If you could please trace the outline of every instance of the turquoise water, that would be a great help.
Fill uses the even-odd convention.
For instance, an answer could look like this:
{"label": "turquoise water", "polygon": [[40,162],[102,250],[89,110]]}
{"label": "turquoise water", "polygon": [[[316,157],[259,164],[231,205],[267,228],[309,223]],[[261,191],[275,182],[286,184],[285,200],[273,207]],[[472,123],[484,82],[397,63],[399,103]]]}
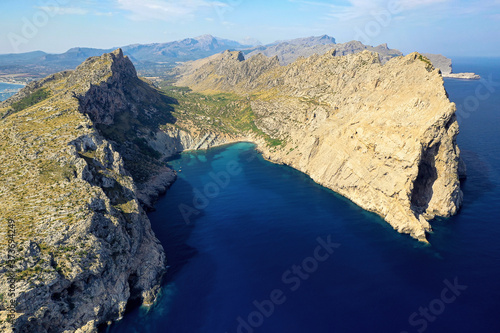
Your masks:
{"label": "turquoise water", "polygon": [[11,84],[0,82],[0,101],[3,101],[7,99],[13,95],[22,88],[24,87],[23,85],[13,84]]}
{"label": "turquoise water", "polygon": [[[500,332],[500,225],[499,221],[500,201],[500,68],[498,61],[462,59],[455,63],[455,71],[474,71],[499,83],[497,87],[482,81],[446,80],[445,84],[451,100],[461,107],[459,144],[467,164],[469,177],[463,185],[465,200],[463,208],[457,216],[433,221],[434,233],[428,238],[433,246],[424,246],[406,236],[397,233],[379,217],[363,210],[344,198],[316,184],[307,176],[288,167],[272,164],[262,159],[250,143],[241,143],[209,150],[182,154],[169,163],[179,172],[179,179],[157,205],[157,210],[149,215],[155,232],[165,248],[170,267],[158,302],[152,309],[134,308],[119,322],[107,328],[107,332],[237,332],[241,333],[260,332]],[[490,88],[488,97],[482,87]]]}

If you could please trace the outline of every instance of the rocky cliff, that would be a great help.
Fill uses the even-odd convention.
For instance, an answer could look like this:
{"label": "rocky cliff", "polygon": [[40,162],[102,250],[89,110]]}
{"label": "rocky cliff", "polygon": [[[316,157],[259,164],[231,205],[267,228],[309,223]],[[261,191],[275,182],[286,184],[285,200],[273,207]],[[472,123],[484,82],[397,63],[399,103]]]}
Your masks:
{"label": "rocky cliff", "polygon": [[149,147],[145,138],[153,136],[160,122],[170,121],[169,100],[137,76],[131,61],[118,50],[112,53],[88,59],[74,71],[59,73],[29,85],[17,95],[0,105],[0,194],[0,332],[97,332],[97,325],[121,318],[129,301],[135,299],[149,306],[155,300],[166,265],[164,252],[153,232],[148,218],[141,206],[141,195],[147,201],[164,190],[176,175],[161,163],[162,154]]}
{"label": "rocky cliff", "polygon": [[135,298],[147,306],[154,302],[165,267],[165,256],[143,208],[151,208],[155,199],[175,180],[175,173],[164,165],[163,159],[181,150],[200,149],[243,140],[256,142],[266,158],[278,163],[287,164],[310,175],[315,181],[347,197],[362,207],[380,215],[396,229],[424,241],[433,216],[449,216],[456,213],[463,199],[458,178],[460,153],[455,141],[458,131],[454,105],[448,100],[441,76],[428,59],[418,54],[395,58],[382,65],[378,54],[366,51],[350,56],[336,56],[332,53],[299,58],[291,65],[281,66],[277,57],[254,56],[246,61],[240,52],[228,52],[206,59],[177,83],[192,88],[166,87],[162,92],[138,77],[130,60],[119,50],[99,57],[90,58],[75,70],[58,73],[31,84],[0,106],[0,330],[7,332],[95,332],[99,324],[118,319],[124,312],[127,302]]}
{"label": "rocky cliff", "polygon": [[259,146],[266,157],[272,161],[289,165],[310,175],[315,181],[345,196],[365,209],[379,214],[399,232],[407,233],[422,241],[426,241],[426,232],[432,230],[428,221],[437,216],[450,216],[457,212],[463,200],[458,174],[460,152],[456,142],[458,124],[455,117],[455,105],[449,101],[439,72],[428,59],[416,53],[392,59],[382,66],[378,54],[366,51],[353,55],[337,57],[332,52],[299,59],[290,65],[280,66],[277,58],[268,58],[260,54],[243,61],[240,53],[228,51],[209,60],[178,81],[178,86],[187,86],[196,91],[210,94],[221,92],[238,94],[250,102],[257,131],[271,139]]}
{"label": "rocky cliff", "polygon": [[422,55],[429,59],[432,63],[434,67],[440,69],[443,77],[447,78],[451,78],[469,80],[478,80],[481,78],[478,74],[468,72],[462,73],[453,73],[452,64],[452,60],[442,55],[438,54],[430,54],[424,53]]}
{"label": "rocky cliff", "polygon": [[429,59],[432,63],[434,67],[440,69],[443,75],[450,74],[452,73],[452,60],[440,54],[435,54],[423,53],[422,55]]}

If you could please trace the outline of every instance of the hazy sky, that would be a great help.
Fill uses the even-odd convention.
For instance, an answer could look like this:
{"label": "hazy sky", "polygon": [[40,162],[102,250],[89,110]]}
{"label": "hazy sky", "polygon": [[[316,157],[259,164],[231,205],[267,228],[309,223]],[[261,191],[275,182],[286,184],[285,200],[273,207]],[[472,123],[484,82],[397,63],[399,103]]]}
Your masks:
{"label": "hazy sky", "polygon": [[207,34],[235,40],[241,40],[248,37],[267,43],[277,40],[327,34],[336,38],[338,43],[356,39],[371,45],[385,43],[406,53],[414,51],[440,53],[450,56],[500,56],[500,0],[310,0],[188,0],[184,1],[162,0],[0,0],[0,53],[13,53],[40,50],[53,53],[61,53],[74,46],[108,48],[137,43],[165,42]]}

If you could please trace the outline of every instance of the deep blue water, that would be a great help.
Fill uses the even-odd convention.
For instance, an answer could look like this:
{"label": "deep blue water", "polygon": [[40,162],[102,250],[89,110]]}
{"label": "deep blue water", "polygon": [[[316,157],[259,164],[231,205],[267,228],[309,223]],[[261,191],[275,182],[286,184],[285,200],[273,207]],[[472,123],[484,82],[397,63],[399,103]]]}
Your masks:
{"label": "deep blue water", "polygon": [[[364,211],[349,201],[311,181],[307,176],[290,168],[265,162],[248,142],[209,150],[182,154],[170,164],[180,172],[178,180],[157,205],[157,211],[150,214],[153,228],[166,250],[170,268],[158,303],[151,309],[137,308],[130,311],[121,321],[109,328],[108,332],[219,332],[288,332],[292,333],[313,332],[500,332],[500,134],[500,60],[459,59],[454,66],[455,71],[473,71],[498,84],[492,86],[484,81],[446,80],[445,84],[451,100],[464,107],[459,113],[461,131],[458,141],[468,168],[468,178],[463,185],[465,201],[459,215],[433,222],[434,233],[429,237],[432,246],[423,246],[407,236],[398,234],[378,216]],[[211,173],[220,173],[216,182]],[[334,243],[322,247],[321,243]]]}
{"label": "deep blue water", "polygon": [[7,99],[11,96],[15,94],[18,90],[24,87],[23,85],[13,84],[6,83],[0,82],[0,101],[3,101]]}

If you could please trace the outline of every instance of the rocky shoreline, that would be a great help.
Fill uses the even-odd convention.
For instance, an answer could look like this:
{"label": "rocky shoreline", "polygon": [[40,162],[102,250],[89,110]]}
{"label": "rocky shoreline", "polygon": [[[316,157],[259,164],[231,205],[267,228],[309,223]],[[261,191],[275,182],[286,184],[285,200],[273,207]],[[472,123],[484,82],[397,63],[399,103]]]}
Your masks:
{"label": "rocky shoreline", "polygon": [[400,232],[406,233],[423,242],[427,242],[426,233],[431,231],[430,220],[437,216],[447,217],[457,213],[462,201],[459,178],[460,151],[455,143],[458,130],[454,106],[447,97],[440,70],[434,68],[429,60],[417,53],[393,59],[382,65],[377,54],[365,51],[358,54],[340,57],[328,53],[298,60],[289,66],[280,66],[277,59],[258,55],[246,60],[236,52],[226,52],[218,57],[213,57],[194,71],[189,72],[176,83],[180,86],[187,86],[198,92],[228,92],[242,95],[263,96],[252,99],[251,106],[257,119],[256,126],[275,141],[276,145],[264,145],[259,147],[270,161],[289,165],[307,174],[318,183],[350,199],[364,209],[377,213]]}
{"label": "rocky shoreline", "polygon": [[481,79],[480,75],[478,75],[474,73],[470,73],[466,72],[467,73],[456,73],[442,74],[444,78],[449,78],[465,80],[477,80]]}
{"label": "rocky shoreline", "polygon": [[[155,302],[166,267],[165,253],[154,233],[145,211],[154,208],[155,201],[175,181],[176,173],[165,166],[164,159],[182,151],[204,149],[240,141],[254,142],[265,158],[273,162],[288,165],[307,174],[318,183],[343,195],[365,209],[377,213],[397,230],[424,242],[433,217],[455,215],[462,201],[459,180],[460,152],[456,144],[458,129],[454,106],[447,98],[440,72],[418,53],[395,58],[382,65],[377,54],[368,51],[338,58],[331,54],[302,58],[287,66],[280,66],[278,59],[258,55],[246,60],[239,52],[226,52],[211,59],[178,82],[195,90],[230,93],[216,98],[213,111],[230,122],[239,111],[250,122],[223,124],[223,120],[204,115],[206,97],[186,103],[195,116],[172,108],[178,101],[160,92],[145,80],[139,78],[130,60],[118,49],[112,53],[90,58],[72,71],[61,72],[30,84],[0,106],[0,206],[1,214],[0,271],[0,331],[5,332],[96,332],[98,327],[123,317],[127,303],[135,299],[147,307]],[[16,243],[16,253],[10,253],[10,238]]]}
{"label": "rocky shoreline", "polygon": [[[110,121],[111,111],[107,103],[113,103],[116,113],[124,114],[120,106],[127,110],[141,106],[154,97],[137,75],[131,61],[118,50],[113,53],[90,59],[73,71],[56,74],[43,80],[29,84],[18,94],[0,105],[0,114],[5,115],[0,122],[0,203],[1,207],[0,280],[0,331],[5,332],[45,333],[50,332],[97,332],[98,326],[122,317],[129,301],[136,300],[146,306],[154,304],[166,266],[164,250],[152,230],[150,222],[140,203],[138,187],[141,169],[134,169],[134,158],[142,160],[141,165],[154,175],[163,179],[165,170],[156,169],[155,160],[133,146],[127,146],[105,138],[106,128],[97,129],[100,121]],[[10,251],[6,239],[6,232],[11,224],[15,251]],[[34,100],[33,96],[40,96],[32,106],[28,102]],[[94,102],[87,103],[89,94]]]}

